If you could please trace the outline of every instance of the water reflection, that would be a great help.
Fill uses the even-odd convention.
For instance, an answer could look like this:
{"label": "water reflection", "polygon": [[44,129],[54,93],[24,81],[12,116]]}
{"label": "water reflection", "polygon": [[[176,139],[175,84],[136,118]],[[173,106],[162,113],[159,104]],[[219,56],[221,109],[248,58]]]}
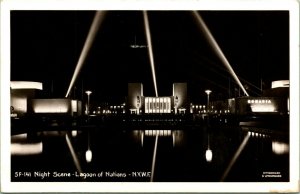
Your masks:
{"label": "water reflection", "polygon": [[182,130],[134,130],[133,129],[132,134],[134,137],[135,141],[140,141],[141,143],[142,148],[144,145],[145,138],[149,138],[159,136],[157,137],[172,138],[172,144],[174,148],[177,144],[177,146],[182,144],[184,133],[184,131]]}
{"label": "water reflection", "polygon": [[289,151],[289,145],[287,143],[276,141],[272,141],[272,149],[273,153],[277,154],[278,155],[287,154]]}
{"label": "water reflection", "polygon": [[90,163],[92,160],[92,152],[89,148],[86,152],[85,156],[86,158],[87,163]]}
{"label": "water reflection", "polygon": [[210,149],[209,134],[207,134],[207,138],[208,144],[207,149],[205,155],[206,160],[207,162],[211,162],[212,160],[213,154],[211,149]]}
{"label": "water reflection", "polygon": [[[108,172],[124,173],[137,172],[151,172],[153,166],[154,150],[156,142],[155,164],[153,181],[207,182],[230,181],[289,181],[289,142],[276,137],[272,134],[261,131],[244,131],[238,128],[195,127],[191,129],[182,130],[162,129],[157,130],[153,129],[135,130],[102,129],[96,128],[77,131],[64,131],[40,132],[33,135],[26,135],[12,136],[12,143],[19,143],[24,148],[25,142],[29,142],[33,139],[38,140],[43,144],[42,151],[39,155],[14,155],[12,150],[12,172],[22,169],[30,171],[30,169],[44,171],[71,172],[75,171],[87,173]],[[116,177],[108,177],[88,178],[83,181],[131,181],[138,182],[150,181],[150,177]],[[266,172],[281,172],[281,178],[269,180],[261,179],[261,173]],[[82,181],[75,177],[64,181]],[[21,181],[25,179],[11,178],[15,181]],[[49,181],[60,181],[61,179],[49,179]],[[50,162],[53,158],[55,158],[55,162]],[[46,181],[36,179],[34,181]]]}

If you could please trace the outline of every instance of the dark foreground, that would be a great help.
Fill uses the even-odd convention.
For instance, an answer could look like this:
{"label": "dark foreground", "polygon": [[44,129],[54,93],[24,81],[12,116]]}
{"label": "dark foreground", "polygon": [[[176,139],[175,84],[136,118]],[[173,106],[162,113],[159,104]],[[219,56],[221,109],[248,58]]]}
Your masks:
{"label": "dark foreground", "polygon": [[[155,182],[217,182],[221,181],[232,182],[284,182],[289,181],[289,159],[288,138],[271,133],[267,129],[262,130],[254,128],[203,125],[182,130],[174,130],[170,127],[163,129],[156,130],[152,128],[148,130],[144,128],[132,130],[120,130],[116,128],[88,128],[78,131],[76,135],[69,130],[61,131],[45,131],[26,137],[34,141],[40,141],[44,144],[42,153],[33,155],[11,155],[11,180],[16,182],[23,181],[33,182],[61,181],[72,182],[76,181],[105,182],[149,182],[152,175]],[[154,147],[156,135],[158,135],[156,159],[153,174],[151,174]],[[92,152],[92,162],[86,162],[86,152],[89,148]],[[74,151],[73,157],[67,142],[68,137]]]}

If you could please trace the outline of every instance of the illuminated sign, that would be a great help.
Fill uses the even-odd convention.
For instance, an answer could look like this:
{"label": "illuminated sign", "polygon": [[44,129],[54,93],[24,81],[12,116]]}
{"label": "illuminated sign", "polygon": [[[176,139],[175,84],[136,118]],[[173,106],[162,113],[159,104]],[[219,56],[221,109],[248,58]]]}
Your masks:
{"label": "illuminated sign", "polygon": [[247,103],[250,104],[251,110],[253,112],[277,112],[276,108],[273,102],[269,99],[251,99],[247,100]]}

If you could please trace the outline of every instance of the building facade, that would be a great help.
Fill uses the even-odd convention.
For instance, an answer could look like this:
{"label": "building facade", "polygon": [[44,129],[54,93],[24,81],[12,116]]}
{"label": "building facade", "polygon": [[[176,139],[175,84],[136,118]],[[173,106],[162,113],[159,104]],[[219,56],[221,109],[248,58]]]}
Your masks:
{"label": "building facade", "polygon": [[187,92],[187,83],[173,83],[173,94],[169,96],[161,96],[157,97],[153,96],[143,96],[143,87],[142,83],[128,83],[128,89],[127,108],[130,114],[166,114],[175,113],[173,114],[185,113],[188,105]]}

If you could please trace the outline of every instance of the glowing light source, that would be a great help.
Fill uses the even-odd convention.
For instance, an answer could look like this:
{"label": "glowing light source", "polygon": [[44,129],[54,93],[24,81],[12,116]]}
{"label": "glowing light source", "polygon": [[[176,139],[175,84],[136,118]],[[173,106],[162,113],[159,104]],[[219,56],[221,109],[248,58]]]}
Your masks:
{"label": "glowing light source", "polygon": [[39,82],[23,81],[11,81],[10,84],[11,89],[35,89],[42,90],[43,88],[43,84]]}
{"label": "glowing light source", "polygon": [[103,20],[105,13],[105,11],[97,11],[96,13],[87,37],[83,48],[78,61],[71,80],[69,87],[65,96],[67,98],[72,88],[81,69],[89,51],[91,47],[98,30],[100,25]]}
{"label": "glowing light source", "polygon": [[146,11],[143,11],[144,21],[145,28],[147,41],[148,47],[148,53],[149,55],[151,68],[153,80],[154,86],[156,97],[158,97],[157,86],[155,70],[154,61],[152,45],[151,38],[149,23],[148,16]]}
{"label": "glowing light source", "polygon": [[279,80],[277,81],[273,81],[271,85],[272,90],[274,88],[285,87],[289,87],[290,83],[289,84],[289,80]]}
{"label": "glowing light source", "polygon": [[289,145],[285,143],[276,141],[272,141],[272,149],[273,153],[274,153],[278,155],[280,155],[285,154],[289,152]]}
{"label": "glowing light source", "polygon": [[71,107],[71,101],[68,99],[34,99],[32,103],[34,113],[67,113],[70,111]]}
{"label": "glowing light source", "polygon": [[92,151],[89,149],[88,149],[85,154],[86,159],[87,163],[90,163],[92,160]]}
{"label": "glowing light source", "polygon": [[87,107],[87,115],[89,115],[90,111],[89,113],[90,105],[90,94],[93,92],[91,91],[87,91],[84,93],[86,93],[88,98]]}
{"label": "glowing light source", "polygon": [[206,160],[207,162],[211,162],[212,160],[212,155],[213,157],[212,150],[211,149],[207,149],[205,154]]}
{"label": "glowing light source", "polygon": [[72,133],[72,137],[76,137],[78,133],[77,130],[72,130],[71,135]]}
{"label": "glowing light source", "polygon": [[212,91],[210,90],[205,90],[205,92],[207,95],[207,109],[209,109],[209,96]]}
{"label": "glowing light source", "polygon": [[271,104],[255,104],[250,106],[253,113],[254,112],[277,112],[275,106]]}
{"label": "glowing light source", "polygon": [[197,11],[193,11],[193,14],[194,16],[197,20],[199,24],[199,26],[203,32],[209,43],[218,56],[235,80],[240,87],[247,96],[249,96],[247,92],[243,86],[232,68],[227,59],[223,53],[221,49],[208,28],[200,15]]}
{"label": "glowing light source", "polygon": [[155,135],[162,136],[171,136],[171,132],[172,134],[171,130],[145,130],[145,135],[148,136],[157,136]]}

